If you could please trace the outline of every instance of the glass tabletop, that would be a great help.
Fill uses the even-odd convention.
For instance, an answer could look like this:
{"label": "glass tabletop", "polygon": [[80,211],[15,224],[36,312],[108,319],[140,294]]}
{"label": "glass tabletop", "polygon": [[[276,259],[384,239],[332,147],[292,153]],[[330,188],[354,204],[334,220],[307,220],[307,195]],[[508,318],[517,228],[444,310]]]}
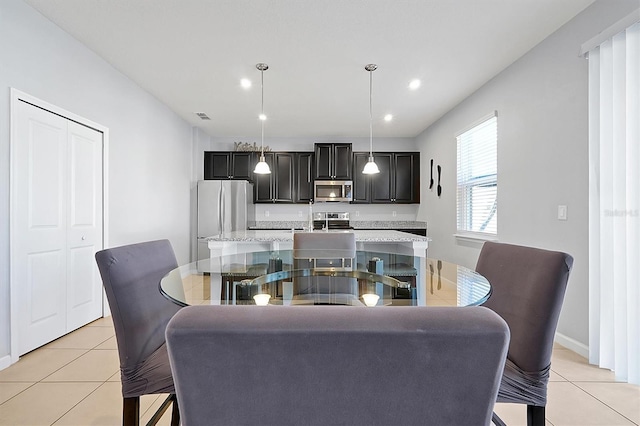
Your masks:
{"label": "glass tabletop", "polygon": [[430,258],[375,251],[357,251],[355,258],[345,257],[344,253],[335,252],[328,256],[326,252],[284,250],[280,251],[260,251],[212,257],[178,267],[160,281],[160,292],[170,300],[182,306],[206,304],[295,305],[399,306],[469,306],[482,304],[491,295],[491,286],[482,275],[462,266]]}

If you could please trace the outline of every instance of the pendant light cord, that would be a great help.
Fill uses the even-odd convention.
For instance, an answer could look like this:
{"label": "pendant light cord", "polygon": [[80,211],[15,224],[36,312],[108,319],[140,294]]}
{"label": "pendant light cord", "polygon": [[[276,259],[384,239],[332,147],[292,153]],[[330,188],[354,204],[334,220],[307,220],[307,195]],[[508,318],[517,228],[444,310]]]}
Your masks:
{"label": "pendant light cord", "polygon": [[261,70],[261,114],[260,118],[261,122],[261,156],[264,157],[264,102],[264,92],[263,88],[264,76],[264,70]]}
{"label": "pendant light cord", "polygon": [[370,155],[372,158],[372,74],[373,70],[369,71],[370,75]]}

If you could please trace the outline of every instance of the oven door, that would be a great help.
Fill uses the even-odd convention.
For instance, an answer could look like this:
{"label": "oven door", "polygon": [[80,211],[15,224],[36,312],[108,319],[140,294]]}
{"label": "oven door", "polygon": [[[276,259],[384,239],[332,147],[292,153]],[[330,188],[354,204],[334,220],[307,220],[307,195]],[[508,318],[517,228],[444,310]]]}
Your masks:
{"label": "oven door", "polygon": [[350,202],[352,199],[352,183],[348,181],[315,181],[314,185],[315,193],[314,202]]}

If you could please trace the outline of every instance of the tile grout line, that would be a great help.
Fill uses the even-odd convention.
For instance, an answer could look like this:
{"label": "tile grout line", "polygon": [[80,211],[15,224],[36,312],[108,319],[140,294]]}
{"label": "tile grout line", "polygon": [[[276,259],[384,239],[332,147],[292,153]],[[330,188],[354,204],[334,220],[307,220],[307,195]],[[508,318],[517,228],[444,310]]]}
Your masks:
{"label": "tile grout line", "polygon": [[[611,410],[630,422],[630,423],[634,425],[639,425],[635,422],[622,413],[617,410],[613,407],[601,400],[596,396],[592,394],[586,390],[582,388],[574,382],[570,381],[569,383],[592,398],[596,400]],[[619,382],[608,382],[586,381],[582,381],[585,383],[621,383]]]}
{"label": "tile grout line", "polygon": [[[54,421],[49,426],[53,426],[58,422],[65,416],[75,409],[77,407],[84,401],[97,391],[108,382],[104,381],[102,382],[81,382],[84,383],[102,383],[82,398],[75,404],[71,407],[64,413]],[[62,382],[50,382],[53,383],[64,383]],[[79,383],[77,382],[66,382],[69,383]]]}
{"label": "tile grout line", "polygon": [[[80,383],[72,381],[70,382],[61,381],[43,382],[49,377],[94,350],[102,350],[96,348],[103,344],[115,336],[115,334],[95,345],[91,348],[65,348],[55,347],[47,348],[47,346],[56,341],[55,340],[44,345],[34,349],[23,356],[27,355],[41,349],[56,350],[83,350],[84,352],[69,361],[47,375],[34,382],[28,381],[0,381],[0,383],[29,383],[30,385],[16,394],[12,396],[0,404],[2,406],[38,384],[57,383]],[[106,383],[113,376],[110,376],[106,381],[100,382],[87,381],[82,383],[103,383],[80,400],[82,401]],[[82,328],[82,327],[63,335],[59,339],[69,335]],[[96,327],[113,328],[112,324],[111,326],[94,326]],[[79,402],[73,406],[72,409],[80,403]]]}

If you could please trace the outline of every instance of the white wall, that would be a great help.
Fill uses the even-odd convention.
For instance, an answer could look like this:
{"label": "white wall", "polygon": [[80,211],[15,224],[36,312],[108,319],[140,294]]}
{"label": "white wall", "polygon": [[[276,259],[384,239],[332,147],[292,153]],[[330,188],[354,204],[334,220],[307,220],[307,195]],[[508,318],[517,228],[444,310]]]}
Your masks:
{"label": "white wall", "polygon": [[[498,110],[498,236],[500,241],[569,252],[575,259],[557,332],[583,354],[588,344],[588,138],[587,91],[588,61],[578,56],[581,44],[638,7],[637,0],[599,0],[529,52],[419,135],[416,139],[422,153],[422,176],[428,173],[429,158],[443,165],[443,191],[441,199],[422,185],[422,204],[417,219],[428,221],[432,242],[429,249],[431,256],[474,267],[481,245],[457,241],[453,236],[456,231],[456,146],[455,133],[494,110]],[[568,205],[568,221],[557,220],[557,206]]]}
{"label": "white wall", "polygon": [[9,351],[9,212],[10,86],[107,127],[110,132],[108,163],[109,167],[108,245],[113,246],[153,239],[168,238],[174,246],[179,262],[188,262],[190,251],[190,187],[192,175],[191,160],[192,131],[190,125],[83,45],[19,0],[1,0],[0,6],[0,146],[0,361]]}

